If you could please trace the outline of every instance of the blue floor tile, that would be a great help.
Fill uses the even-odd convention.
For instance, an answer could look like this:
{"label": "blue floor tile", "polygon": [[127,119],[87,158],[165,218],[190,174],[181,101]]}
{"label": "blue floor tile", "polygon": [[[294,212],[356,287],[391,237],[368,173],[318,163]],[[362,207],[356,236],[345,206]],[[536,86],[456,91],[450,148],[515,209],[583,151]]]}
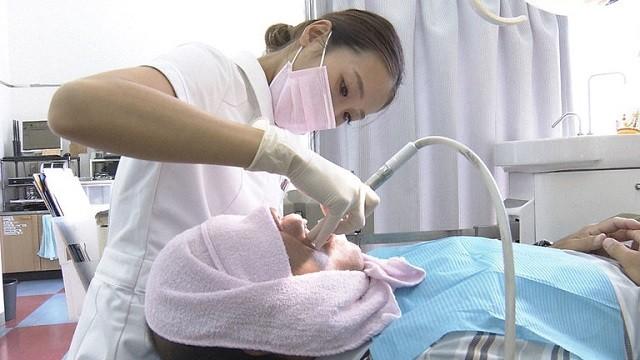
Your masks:
{"label": "blue floor tile", "polygon": [[68,317],[67,307],[65,294],[58,294],[54,295],[46,301],[19,324],[18,327],[24,327],[42,325],[46,325],[68,323],[72,322]]}
{"label": "blue floor tile", "polygon": [[6,335],[11,329],[12,328],[8,328],[2,325],[0,325],[0,337],[2,337]]}
{"label": "blue floor tile", "polygon": [[42,280],[22,281],[18,281],[17,296],[28,296],[35,295],[54,294],[60,291],[64,287],[62,279],[50,279],[48,280]]}

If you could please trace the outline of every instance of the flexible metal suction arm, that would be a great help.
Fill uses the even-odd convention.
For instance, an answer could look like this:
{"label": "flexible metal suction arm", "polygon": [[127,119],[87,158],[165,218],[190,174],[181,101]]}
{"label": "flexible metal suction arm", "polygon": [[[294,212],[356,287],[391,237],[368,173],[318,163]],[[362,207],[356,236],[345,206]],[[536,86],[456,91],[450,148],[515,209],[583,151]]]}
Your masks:
{"label": "flexible metal suction arm", "polygon": [[493,13],[481,0],[469,0],[472,7],[476,12],[480,16],[487,21],[493,24],[501,26],[508,25],[513,25],[521,23],[528,20],[528,16],[522,15],[515,17],[502,17]]}
{"label": "flexible metal suction arm", "polygon": [[380,187],[398,169],[416,153],[418,149],[434,144],[443,144],[454,148],[474,165],[479,170],[493,202],[502,241],[503,260],[505,272],[505,359],[515,359],[515,273],[513,255],[512,239],[506,211],[499,189],[491,173],[479,156],[466,146],[452,139],[438,136],[429,136],[417,140],[406,145],[393,156],[365,182],[374,190]]}

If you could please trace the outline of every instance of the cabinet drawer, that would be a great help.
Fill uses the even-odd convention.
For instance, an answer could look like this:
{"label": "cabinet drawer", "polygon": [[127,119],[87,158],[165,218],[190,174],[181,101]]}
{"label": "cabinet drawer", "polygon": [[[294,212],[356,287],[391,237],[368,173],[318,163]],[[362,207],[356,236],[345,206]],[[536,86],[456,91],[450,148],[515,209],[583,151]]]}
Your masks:
{"label": "cabinet drawer", "polygon": [[640,169],[619,169],[615,170],[576,171],[540,174],[535,174],[535,205],[536,239],[556,240],[576,231],[584,226],[621,213],[640,213]]}
{"label": "cabinet drawer", "polygon": [[13,216],[2,216],[2,230],[0,234],[0,239],[2,243],[2,265],[4,273],[11,272],[17,272],[36,271],[40,270],[40,259],[37,255],[39,244],[38,216],[32,215],[15,215]]}

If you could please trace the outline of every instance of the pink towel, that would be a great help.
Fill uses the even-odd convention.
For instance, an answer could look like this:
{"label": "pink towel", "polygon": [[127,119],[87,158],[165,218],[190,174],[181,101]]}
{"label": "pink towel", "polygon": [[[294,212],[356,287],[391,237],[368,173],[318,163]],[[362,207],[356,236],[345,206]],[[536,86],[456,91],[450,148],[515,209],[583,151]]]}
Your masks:
{"label": "pink towel", "polygon": [[148,324],[159,335],[171,341],[190,345],[264,351],[280,354],[304,356],[320,356],[336,354],[355,348],[383,330],[393,320],[401,315],[392,290],[397,287],[414,286],[423,280],[424,272],[399,258],[384,260],[365,255],[365,271],[323,271],[293,277],[282,239],[268,209],[260,208],[245,216],[225,215],[214,217],[197,227],[188,230],[174,238],[161,252],[153,264],[147,285],[145,312]]}

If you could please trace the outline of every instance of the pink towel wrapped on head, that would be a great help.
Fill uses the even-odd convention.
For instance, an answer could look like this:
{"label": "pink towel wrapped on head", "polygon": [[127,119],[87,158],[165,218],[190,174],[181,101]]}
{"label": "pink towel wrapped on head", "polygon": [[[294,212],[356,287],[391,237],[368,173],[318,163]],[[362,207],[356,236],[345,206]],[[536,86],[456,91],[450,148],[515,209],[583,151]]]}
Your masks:
{"label": "pink towel wrapped on head", "polygon": [[340,353],[357,347],[378,333],[401,314],[392,291],[396,287],[417,285],[424,277],[424,272],[400,259],[383,260],[364,255],[365,271],[324,271],[296,276],[292,275],[288,257],[280,234],[268,209],[260,207],[246,216],[226,215],[217,216],[194,228],[187,230],[168,243],[154,262],[147,285],[145,312],[149,327],[160,336],[170,341],[189,345],[266,351],[272,353],[303,356],[322,356]]}

